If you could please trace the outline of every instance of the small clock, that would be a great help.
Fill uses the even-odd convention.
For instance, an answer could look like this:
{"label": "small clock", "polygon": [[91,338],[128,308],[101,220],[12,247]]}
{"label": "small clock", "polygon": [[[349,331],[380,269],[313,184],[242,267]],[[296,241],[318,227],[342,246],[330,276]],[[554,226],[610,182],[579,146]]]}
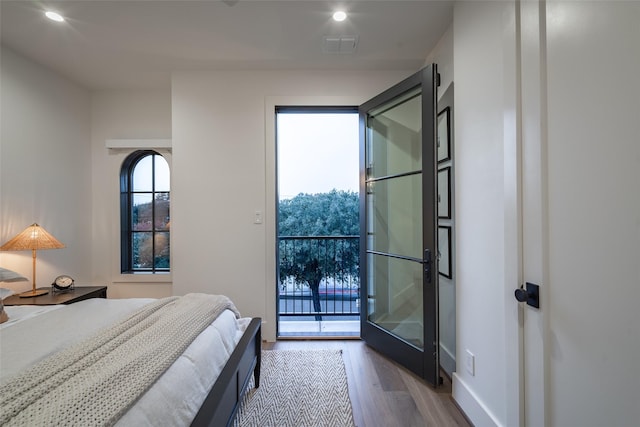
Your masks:
{"label": "small clock", "polygon": [[68,290],[72,288],[74,284],[74,279],[71,277],[67,275],[61,275],[57,277],[56,278],[52,284],[53,287],[59,290]]}

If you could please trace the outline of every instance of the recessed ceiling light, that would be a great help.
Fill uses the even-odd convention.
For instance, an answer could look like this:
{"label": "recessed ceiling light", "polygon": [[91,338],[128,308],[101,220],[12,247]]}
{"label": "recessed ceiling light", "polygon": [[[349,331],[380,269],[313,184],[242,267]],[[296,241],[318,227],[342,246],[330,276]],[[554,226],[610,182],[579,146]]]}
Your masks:
{"label": "recessed ceiling light", "polygon": [[47,11],[46,13],[45,11],[45,16],[50,19],[57,22],[64,22],[64,18],[58,13],[53,11]]}
{"label": "recessed ceiling light", "polygon": [[338,22],[344,21],[345,20],[347,15],[346,14],[344,11],[336,11],[333,15],[333,19]]}

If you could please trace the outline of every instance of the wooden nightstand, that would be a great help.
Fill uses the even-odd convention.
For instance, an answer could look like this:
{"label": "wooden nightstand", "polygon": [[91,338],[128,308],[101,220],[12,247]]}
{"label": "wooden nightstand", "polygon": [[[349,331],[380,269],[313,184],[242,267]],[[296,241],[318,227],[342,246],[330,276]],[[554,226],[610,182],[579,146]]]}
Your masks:
{"label": "wooden nightstand", "polygon": [[12,295],[3,300],[4,306],[23,305],[46,305],[69,304],[92,298],[107,298],[107,286],[76,286],[73,290],[53,293],[51,287],[37,288],[49,290],[48,294],[39,296],[22,298],[17,295]]}

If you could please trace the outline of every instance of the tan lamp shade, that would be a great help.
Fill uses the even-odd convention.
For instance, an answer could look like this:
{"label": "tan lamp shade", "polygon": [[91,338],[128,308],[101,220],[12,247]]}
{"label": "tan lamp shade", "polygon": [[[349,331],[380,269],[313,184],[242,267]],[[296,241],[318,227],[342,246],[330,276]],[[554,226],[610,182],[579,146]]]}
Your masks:
{"label": "tan lamp shade", "polygon": [[30,226],[0,247],[0,251],[11,251],[32,250],[33,269],[32,290],[19,294],[22,297],[34,297],[40,295],[46,294],[47,290],[36,290],[36,251],[43,249],[57,249],[66,247],[38,224],[35,223]]}

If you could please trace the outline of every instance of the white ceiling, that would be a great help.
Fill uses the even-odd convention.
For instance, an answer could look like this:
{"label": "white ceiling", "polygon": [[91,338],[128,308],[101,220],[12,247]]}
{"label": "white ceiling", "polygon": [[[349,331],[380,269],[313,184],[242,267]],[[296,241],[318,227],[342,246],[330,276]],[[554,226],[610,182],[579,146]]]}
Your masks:
{"label": "white ceiling", "polygon": [[[449,1],[413,0],[287,0],[283,1],[257,0],[119,0],[43,1],[0,0],[0,38],[3,45],[56,71],[82,86],[94,89],[169,87],[171,70],[256,69],[317,69],[332,70],[419,69],[430,51],[451,23],[453,2]],[[329,54],[323,52],[323,35],[357,36],[358,43],[354,54]],[[66,22],[59,24],[45,18],[42,12],[47,9],[56,10],[66,18]],[[333,22],[331,15],[338,6],[349,13],[347,20],[341,23]]]}

